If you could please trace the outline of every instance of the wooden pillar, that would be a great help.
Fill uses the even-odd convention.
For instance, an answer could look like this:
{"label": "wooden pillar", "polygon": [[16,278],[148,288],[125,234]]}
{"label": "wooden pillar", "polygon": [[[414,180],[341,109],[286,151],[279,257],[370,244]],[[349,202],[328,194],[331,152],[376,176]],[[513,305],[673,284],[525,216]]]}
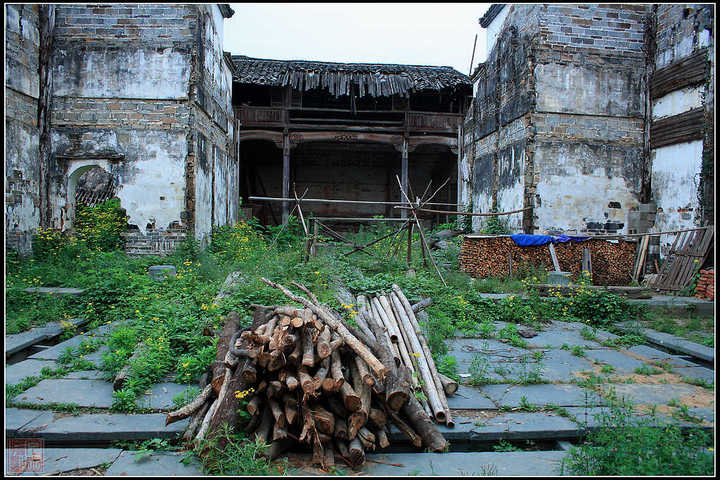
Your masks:
{"label": "wooden pillar", "polygon": [[[282,194],[283,198],[289,198],[290,174],[290,144],[288,131],[283,133],[283,167],[282,190]],[[289,205],[287,201],[282,201],[282,222],[284,226],[288,223]]]}
{"label": "wooden pillar", "polygon": [[[408,189],[409,181],[408,151],[408,139],[406,135],[403,139],[401,154],[401,180],[402,188],[409,197],[410,194]],[[401,218],[405,219],[408,215],[408,210],[401,210]],[[401,201],[405,201],[404,197],[401,192],[400,195]]]}

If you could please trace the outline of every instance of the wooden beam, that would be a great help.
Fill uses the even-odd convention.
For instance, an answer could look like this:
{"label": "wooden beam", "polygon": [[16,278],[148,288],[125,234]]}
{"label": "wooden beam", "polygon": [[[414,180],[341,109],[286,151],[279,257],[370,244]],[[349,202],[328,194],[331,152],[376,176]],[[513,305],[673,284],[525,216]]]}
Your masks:
{"label": "wooden beam", "polygon": [[[405,136],[402,143],[401,160],[401,187],[403,192],[408,192],[409,176],[408,153],[408,140]],[[407,213],[404,209],[401,213],[401,218],[407,218]]]}

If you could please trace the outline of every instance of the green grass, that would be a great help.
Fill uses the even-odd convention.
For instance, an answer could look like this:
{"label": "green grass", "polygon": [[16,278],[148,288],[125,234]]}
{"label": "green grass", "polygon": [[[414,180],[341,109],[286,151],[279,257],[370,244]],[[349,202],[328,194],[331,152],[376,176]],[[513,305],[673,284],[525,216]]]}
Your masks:
{"label": "green grass", "polygon": [[609,412],[595,416],[599,422],[599,427],[591,432],[581,446],[572,448],[562,464],[562,474],[601,476],[638,476],[661,475],[679,476],[712,475],[714,468],[714,452],[708,449],[714,445],[710,435],[699,429],[682,430],[676,425],[660,425],[654,415],[649,418],[640,418],[632,415],[632,405],[611,398]]}
{"label": "green grass", "polygon": [[712,317],[692,315],[684,316],[675,315],[668,312],[657,312],[648,315],[647,320],[641,322],[647,327],[659,331],[682,337],[688,340],[710,347],[715,347],[715,338],[714,331],[715,319]]}

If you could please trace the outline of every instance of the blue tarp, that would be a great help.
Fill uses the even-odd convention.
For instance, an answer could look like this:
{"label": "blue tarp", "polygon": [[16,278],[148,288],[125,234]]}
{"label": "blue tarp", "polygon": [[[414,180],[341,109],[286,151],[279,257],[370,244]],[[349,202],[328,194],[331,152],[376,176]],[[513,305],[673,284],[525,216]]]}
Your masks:
{"label": "blue tarp", "polygon": [[509,235],[517,245],[522,246],[544,245],[551,242],[554,243],[563,243],[571,241],[581,242],[582,241],[587,240],[591,237],[583,237],[559,235],[558,236],[542,235],[520,234]]}

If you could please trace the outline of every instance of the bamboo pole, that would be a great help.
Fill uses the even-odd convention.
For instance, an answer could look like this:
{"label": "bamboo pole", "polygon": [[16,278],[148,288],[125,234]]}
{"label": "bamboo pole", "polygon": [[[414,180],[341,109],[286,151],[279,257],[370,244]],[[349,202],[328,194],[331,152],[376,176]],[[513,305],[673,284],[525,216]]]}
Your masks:
{"label": "bamboo pole", "polygon": [[392,300],[399,302],[398,308],[404,308],[406,314],[411,323],[420,342],[431,373],[433,378],[434,384],[442,405],[446,413],[446,424],[450,427],[454,426],[443,385],[435,364],[429,347],[426,339],[421,329],[410,304],[403,292],[396,284],[392,285],[394,295]]}

